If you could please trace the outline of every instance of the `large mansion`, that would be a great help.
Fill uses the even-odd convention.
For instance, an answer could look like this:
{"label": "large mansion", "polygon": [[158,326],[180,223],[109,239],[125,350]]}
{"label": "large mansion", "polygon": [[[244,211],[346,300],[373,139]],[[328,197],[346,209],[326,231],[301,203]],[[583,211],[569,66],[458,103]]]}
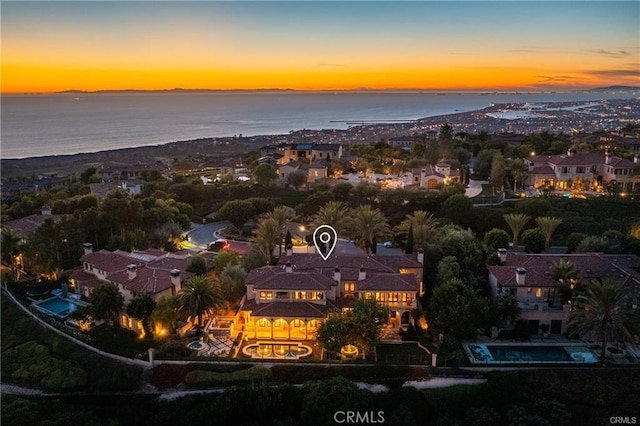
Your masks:
{"label": "large mansion", "polygon": [[[179,255],[151,249],[140,251],[128,252],[119,250],[113,251],[102,250],[94,252],[91,244],[84,244],[84,254],[81,259],[83,266],[73,271],[70,278],[76,292],[88,298],[92,290],[106,283],[115,284],[127,303],[137,295],[145,293],[151,296],[156,301],[163,296],[175,295],[182,289],[181,280],[189,278],[193,275],[185,271],[190,257],[186,255]],[[123,327],[135,330],[142,330],[142,324],[122,312],[120,322]]]}
{"label": "large mansion", "polygon": [[277,164],[285,164],[291,161],[298,162],[302,161],[307,162],[312,162],[318,160],[323,160],[328,161],[341,158],[343,153],[341,144],[320,143],[316,144],[312,143],[282,143],[263,146],[260,150],[260,158],[271,157],[275,160]]}
{"label": "large mansion", "polygon": [[529,333],[538,334],[540,324],[548,324],[551,334],[566,333],[570,309],[569,305],[560,302],[560,283],[551,277],[552,265],[563,259],[574,264],[579,274],[579,279],[583,284],[593,280],[618,282],[626,287],[636,298],[640,297],[640,257],[633,255],[607,255],[599,253],[586,253],[563,255],[542,254],[508,253],[502,249],[500,254],[501,266],[489,266],[489,281],[493,300],[500,292],[508,292],[516,296],[521,310],[520,319],[527,322]]}
{"label": "large mansion", "polygon": [[333,255],[325,261],[316,254],[289,254],[282,257],[278,265],[266,266],[252,270],[246,278],[246,294],[239,312],[240,322],[244,322],[244,335],[249,338],[264,340],[278,339],[287,340],[315,340],[315,330],[329,314],[343,311],[356,298],[374,299],[390,308],[390,326],[398,328],[410,323],[410,311],[418,306],[418,298],[422,293],[423,253],[415,257],[408,255]]}
{"label": "large mansion", "polygon": [[556,190],[566,190],[571,188],[571,182],[577,178],[584,178],[590,187],[599,188],[613,181],[620,183],[622,192],[640,192],[640,175],[633,170],[640,165],[637,154],[633,161],[612,155],[609,151],[603,153],[577,153],[569,150],[566,155],[560,155],[546,156],[542,155],[532,156],[527,159],[528,165],[528,184],[537,188],[546,186]]}

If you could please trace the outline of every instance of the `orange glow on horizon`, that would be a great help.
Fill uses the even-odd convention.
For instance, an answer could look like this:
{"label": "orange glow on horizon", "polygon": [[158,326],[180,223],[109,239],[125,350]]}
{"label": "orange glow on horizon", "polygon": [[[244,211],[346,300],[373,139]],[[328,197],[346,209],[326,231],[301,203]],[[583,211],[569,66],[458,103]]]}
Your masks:
{"label": "orange glow on horizon", "polygon": [[418,89],[423,90],[481,90],[486,89],[509,90],[546,90],[550,87],[585,87],[609,84],[605,79],[598,79],[575,72],[571,84],[549,84],[544,88],[540,88],[540,74],[553,75],[540,70],[524,68],[459,68],[420,70],[389,69],[322,71],[313,70],[271,71],[222,70],[218,71],[177,69],[173,70],[134,70],[114,68],[77,68],[57,66],[20,66],[2,65],[2,93],[49,93],[67,90],[97,91],[102,90],[169,90],[174,88],[228,90],[280,89],[307,90],[357,90],[361,89],[386,90]]}

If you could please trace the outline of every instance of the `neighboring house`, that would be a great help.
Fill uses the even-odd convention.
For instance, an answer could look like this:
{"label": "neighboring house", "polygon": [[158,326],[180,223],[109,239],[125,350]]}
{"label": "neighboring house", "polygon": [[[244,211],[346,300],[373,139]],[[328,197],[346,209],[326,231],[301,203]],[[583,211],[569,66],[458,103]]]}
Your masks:
{"label": "neighboring house", "polygon": [[[84,267],[75,269],[70,276],[70,281],[76,292],[88,298],[92,290],[106,283],[115,284],[127,303],[137,295],[145,293],[157,301],[160,297],[174,295],[180,291],[182,281],[191,277],[191,273],[185,272],[190,256],[186,255],[179,255],[151,249],[143,251],[128,252],[119,250],[113,251],[101,250],[93,253],[92,245],[88,243],[84,245],[84,254],[81,259]],[[138,331],[142,331],[142,325],[139,321],[129,317],[125,312],[121,312],[120,323],[123,327]]]}
{"label": "neighboring house", "polygon": [[528,176],[528,184],[537,188],[546,186],[556,190],[567,190],[571,188],[571,182],[580,176],[588,182],[590,187],[600,191],[604,185],[614,181],[620,183],[623,192],[640,192],[640,175],[633,170],[639,166],[637,154],[633,161],[614,156],[608,150],[604,154],[596,153],[579,153],[569,150],[566,155],[540,156],[532,156],[527,159],[529,169]]}
{"label": "neighboring house", "polygon": [[630,135],[622,135],[615,133],[595,133],[587,135],[581,134],[571,139],[576,143],[582,143],[587,144],[602,150],[611,150],[624,149],[633,152],[640,152],[640,138]]}
{"label": "neighboring house", "polygon": [[330,161],[334,159],[338,159],[342,157],[342,148],[341,144],[321,143],[316,144],[310,143],[297,143],[293,144],[287,143],[282,143],[263,146],[260,150],[260,157],[262,158],[271,156],[276,160],[278,164],[285,164],[292,161],[297,162],[301,161],[308,162],[312,162],[318,160],[323,160]]}
{"label": "neighboring house", "polygon": [[311,163],[302,167],[304,169],[306,169],[307,175],[307,183],[313,183],[318,180],[328,177],[328,168],[325,161],[312,161]]}
{"label": "neighboring house", "polygon": [[412,136],[400,136],[398,137],[393,137],[388,139],[388,144],[393,147],[398,148],[410,150],[411,149],[413,145],[414,139]]}
{"label": "neighboring house", "polygon": [[97,174],[106,182],[114,180],[131,180],[141,178],[143,172],[147,172],[155,170],[161,172],[165,170],[165,167],[154,163],[149,163],[147,164],[140,164],[115,167],[101,168],[97,170]]}
{"label": "neighboring house", "polygon": [[278,166],[278,174],[279,178],[286,181],[287,178],[291,173],[300,169],[301,165],[300,163],[293,161],[291,161],[284,164]]}
{"label": "neighboring house", "polygon": [[130,180],[128,181],[112,181],[101,183],[94,183],[89,185],[91,193],[100,199],[105,198],[108,193],[114,190],[122,190],[127,192],[133,196],[141,194],[144,188],[145,182],[140,180]]}
{"label": "neighboring house", "polygon": [[33,235],[38,228],[44,224],[46,220],[52,220],[55,222],[59,222],[66,215],[53,215],[49,206],[43,206],[41,209],[41,214],[30,215],[19,219],[3,222],[1,224],[1,228],[9,230],[21,237],[24,243],[32,235]]}
{"label": "neighboring house", "polygon": [[640,293],[640,257],[632,255],[607,255],[599,253],[587,253],[563,255],[541,254],[507,253],[503,251],[499,255],[502,263],[498,266],[488,266],[488,278],[493,300],[502,292],[509,292],[517,298],[521,310],[520,319],[526,322],[530,333],[538,335],[540,324],[549,324],[551,334],[563,334],[567,332],[570,309],[569,305],[561,305],[559,291],[560,283],[551,278],[552,265],[562,259],[570,261],[575,265],[582,283],[587,283],[594,279],[602,281],[611,281],[620,283],[638,297]]}
{"label": "neighboring house", "polygon": [[427,165],[421,168],[412,169],[413,180],[413,184],[418,185],[421,187],[429,189],[437,189],[439,184],[448,183],[452,181],[458,181],[460,177],[460,172],[457,170],[452,170],[450,164],[446,163],[439,163],[434,166],[432,165]]}
{"label": "neighboring house", "polygon": [[315,340],[315,333],[319,325],[332,313],[342,312],[356,298],[374,299],[390,308],[390,327],[397,329],[410,323],[410,311],[419,306],[418,298],[422,293],[422,273],[424,257],[422,253],[418,255],[419,260],[409,255],[378,256],[374,255],[333,255],[325,261],[316,254],[288,254],[280,259],[280,265],[266,266],[252,270],[246,278],[246,294],[239,312],[238,323],[244,323],[244,335],[250,339],[271,340]]}
{"label": "neighboring house", "polygon": [[69,187],[71,180],[71,176],[66,177],[51,177],[43,178],[21,182],[4,182],[0,183],[0,192],[2,201],[8,201],[21,194],[26,193],[49,191],[61,188]]}

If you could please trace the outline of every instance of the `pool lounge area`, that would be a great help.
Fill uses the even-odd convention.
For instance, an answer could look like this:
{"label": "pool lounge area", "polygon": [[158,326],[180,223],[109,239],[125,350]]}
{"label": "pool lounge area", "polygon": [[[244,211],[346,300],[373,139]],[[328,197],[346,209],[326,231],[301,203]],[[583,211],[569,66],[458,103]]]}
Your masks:
{"label": "pool lounge area", "polygon": [[33,302],[32,306],[47,315],[61,319],[65,319],[71,315],[75,311],[84,306],[88,306],[88,304],[74,298],[62,298],[58,296],[54,296],[40,301]]}
{"label": "pool lounge area", "polygon": [[598,362],[598,355],[586,345],[578,343],[573,344],[567,343],[515,343],[511,342],[505,343],[477,343],[465,342],[463,347],[469,359],[472,364],[490,364],[494,365],[515,364],[594,364]]}

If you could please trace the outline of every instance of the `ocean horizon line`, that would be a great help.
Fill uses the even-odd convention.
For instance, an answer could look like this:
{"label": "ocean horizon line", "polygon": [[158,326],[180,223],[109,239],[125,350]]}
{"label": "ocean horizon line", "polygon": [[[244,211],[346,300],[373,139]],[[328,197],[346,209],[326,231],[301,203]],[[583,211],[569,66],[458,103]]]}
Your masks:
{"label": "ocean horizon line", "polygon": [[476,94],[480,93],[507,94],[575,93],[599,91],[635,91],[640,90],[640,86],[616,85],[601,87],[570,87],[556,88],[552,87],[544,88],[427,88],[354,88],[319,89],[273,88],[229,89],[205,88],[182,88],[178,87],[167,89],[138,89],[134,88],[122,89],[100,89],[96,90],[68,89],[56,91],[10,92],[0,92],[4,96],[11,96],[83,94],[87,95],[98,94],[133,94],[158,93],[162,94],[175,93],[305,93],[343,93],[347,94],[362,93],[447,93]]}

